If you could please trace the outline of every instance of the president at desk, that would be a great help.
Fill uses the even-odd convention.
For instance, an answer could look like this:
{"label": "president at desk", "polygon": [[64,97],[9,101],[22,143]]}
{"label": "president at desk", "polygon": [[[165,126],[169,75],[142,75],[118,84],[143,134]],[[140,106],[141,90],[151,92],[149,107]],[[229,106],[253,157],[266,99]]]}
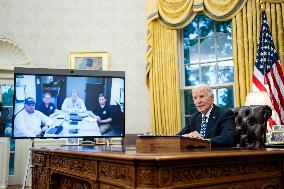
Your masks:
{"label": "president at desk", "polygon": [[192,96],[196,107],[198,111],[192,115],[189,120],[188,125],[179,132],[178,135],[182,135],[186,137],[197,138],[210,138],[212,146],[215,147],[234,146],[235,128],[235,121],[234,114],[231,110],[227,109],[222,109],[218,107],[214,104],[214,96],[211,88],[207,85],[201,84],[192,89]]}

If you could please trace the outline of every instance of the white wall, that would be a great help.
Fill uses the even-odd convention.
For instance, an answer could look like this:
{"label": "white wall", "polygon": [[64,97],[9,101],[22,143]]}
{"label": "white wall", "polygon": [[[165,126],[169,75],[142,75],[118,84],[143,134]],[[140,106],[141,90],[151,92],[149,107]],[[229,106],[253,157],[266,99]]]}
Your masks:
{"label": "white wall", "polygon": [[126,133],[140,133],[150,131],[150,119],[149,94],[145,84],[146,28],[146,0],[47,0],[0,0],[0,37],[5,37],[13,41],[24,50],[27,54],[32,59],[34,67],[61,68],[69,68],[68,57],[70,51],[108,51],[110,54],[110,70],[122,70],[126,71]]}
{"label": "white wall", "polygon": [[4,137],[0,137],[0,189],[5,189],[7,187],[8,183],[8,170],[9,162],[9,138]]}

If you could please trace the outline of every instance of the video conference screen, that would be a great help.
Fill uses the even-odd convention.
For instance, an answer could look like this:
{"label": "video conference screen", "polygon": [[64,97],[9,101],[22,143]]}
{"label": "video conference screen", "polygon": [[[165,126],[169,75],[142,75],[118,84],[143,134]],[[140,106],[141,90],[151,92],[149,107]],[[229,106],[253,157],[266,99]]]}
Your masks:
{"label": "video conference screen", "polygon": [[15,68],[14,81],[15,91],[14,89],[12,134],[13,138],[58,138],[111,137],[121,137],[125,136],[125,74],[123,71],[105,71],[83,70],[52,69],[32,68]]}

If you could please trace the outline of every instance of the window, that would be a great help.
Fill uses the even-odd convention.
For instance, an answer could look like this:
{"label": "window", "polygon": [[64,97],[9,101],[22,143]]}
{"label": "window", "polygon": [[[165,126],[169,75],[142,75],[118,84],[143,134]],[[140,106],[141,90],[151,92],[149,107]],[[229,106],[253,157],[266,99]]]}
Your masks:
{"label": "window", "polygon": [[234,86],[234,73],[232,48],[231,26],[229,21],[225,22],[218,22],[212,20],[203,14],[199,14],[188,26],[183,29],[183,50],[184,54],[183,59],[183,63],[181,67],[181,93],[183,105],[183,114],[185,118],[187,117],[196,111],[191,94],[191,90],[196,84],[205,83],[211,86],[213,90],[215,98],[214,100],[217,105],[221,107],[234,107],[233,84]]}
{"label": "window", "polygon": [[[7,126],[6,124],[5,135],[7,137],[11,137],[12,133],[12,121],[13,101],[12,103],[14,90],[14,85],[8,84],[1,84],[2,103],[3,105],[2,115],[6,118]],[[15,139],[10,138],[10,152],[9,175],[14,175],[14,166],[15,160],[14,162],[15,154]]]}

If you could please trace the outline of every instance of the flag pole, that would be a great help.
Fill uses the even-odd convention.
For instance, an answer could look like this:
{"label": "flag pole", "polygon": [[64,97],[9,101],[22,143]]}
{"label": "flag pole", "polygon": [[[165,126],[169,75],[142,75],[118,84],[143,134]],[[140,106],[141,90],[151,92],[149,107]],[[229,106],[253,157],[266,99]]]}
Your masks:
{"label": "flag pole", "polygon": [[[265,57],[265,61],[263,62],[264,74],[264,85],[268,84],[267,83],[266,78],[266,65],[267,57]],[[260,0],[260,6],[262,14],[264,13],[265,15],[265,0]],[[264,37],[262,33],[262,37],[261,35],[262,39],[263,42],[263,37]],[[261,17],[263,20],[263,15]],[[267,90],[267,89],[265,86],[266,90]]]}

